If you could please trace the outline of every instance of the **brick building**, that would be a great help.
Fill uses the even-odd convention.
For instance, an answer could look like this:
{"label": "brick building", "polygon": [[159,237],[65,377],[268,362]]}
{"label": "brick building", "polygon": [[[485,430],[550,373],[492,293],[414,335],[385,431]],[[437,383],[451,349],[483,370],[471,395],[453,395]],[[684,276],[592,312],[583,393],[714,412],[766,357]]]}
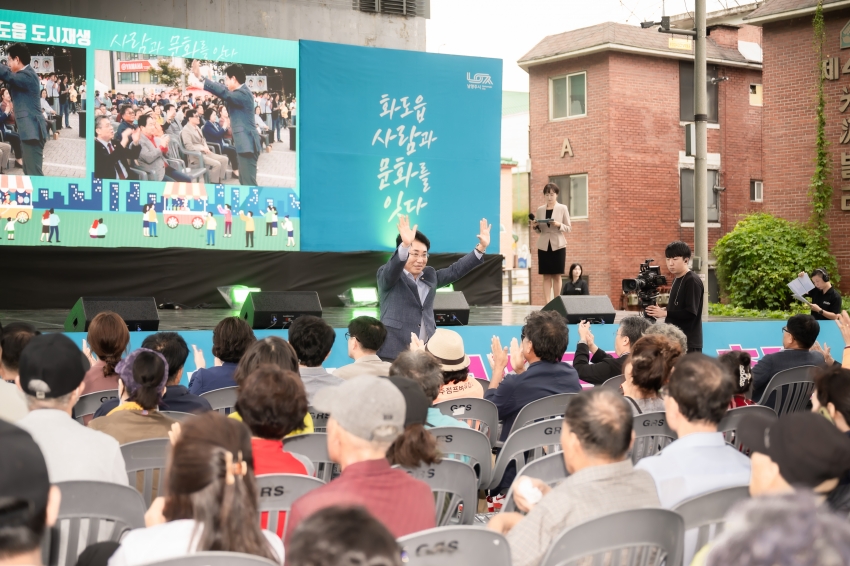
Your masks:
{"label": "brick building", "polygon": [[[567,238],[567,263],[582,263],[592,294],[608,294],[617,308],[620,304],[622,279],[635,276],[643,259],[652,258],[663,265],[664,249],[669,242],[680,238],[693,246],[693,158],[685,155],[685,126],[693,120],[693,46],[686,38],[617,23],[606,23],[545,38],[518,62],[529,74],[530,106],[531,212],[543,204],[542,188],[550,181],[561,186],[560,200],[570,207],[573,231]],[[752,25],[713,23],[708,46],[709,94],[708,166],[709,170],[709,245],[733,228],[739,217],[765,207],[761,201],[762,161],[762,96],[761,29]],[[543,305],[542,278],[538,275],[534,257],[531,304]],[[532,236],[532,249],[536,249],[536,236]]]}
{"label": "brick building", "polygon": [[815,118],[815,97],[818,71],[825,73],[826,130],[831,152],[833,203],[827,217],[830,228],[831,250],[838,260],[843,295],[850,293],[850,109],[843,98],[850,89],[850,0],[823,0],[826,29],[825,57],[829,63],[819,65],[813,46],[812,18],[817,4],[816,0],[771,0],[746,17],[746,21],[762,27],[764,56],[764,101],[763,156],[764,206],[767,211],[788,219],[804,221],[810,217],[811,210],[808,188],[814,169],[816,123]]}

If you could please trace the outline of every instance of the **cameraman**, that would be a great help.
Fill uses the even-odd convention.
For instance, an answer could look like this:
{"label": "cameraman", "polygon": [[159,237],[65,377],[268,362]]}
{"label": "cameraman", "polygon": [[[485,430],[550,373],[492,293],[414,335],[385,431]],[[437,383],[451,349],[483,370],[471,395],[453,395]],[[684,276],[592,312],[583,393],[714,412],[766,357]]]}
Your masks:
{"label": "cameraman", "polygon": [[671,288],[669,301],[666,309],[653,304],[646,308],[646,314],[656,318],[665,318],[665,322],[674,325],[681,329],[687,338],[688,352],[701,352],[703,346],[702,323],[702,314],[704,291],[704,287],[700,278],[689,269],[689,261],[691,257],[691,251],[688,245],[680,240],[671,243],[666,247],[665,254],[667,268],[675,278]]}

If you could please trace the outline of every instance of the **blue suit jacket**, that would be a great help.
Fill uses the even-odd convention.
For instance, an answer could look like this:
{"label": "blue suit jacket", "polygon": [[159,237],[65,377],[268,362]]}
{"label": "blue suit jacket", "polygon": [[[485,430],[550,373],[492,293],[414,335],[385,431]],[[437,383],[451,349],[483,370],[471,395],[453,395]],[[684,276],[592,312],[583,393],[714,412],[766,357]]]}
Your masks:
{"label": "blue suit jacket", "polygon": [[423,305],[415,283],[403,273],[405,262],[400,260],[397,249],[388,262],[379,268],[377,275],[380,305],[380,319],[387,329],[387,338],[377,354],[383,358],[394,359],[398,354],[409,347],[411,333],[419,335],[420,325],[424,318],[427,339],[434,334],[436,327],[433,310],[433,305],[436,289],[458,280],[482,263],[483,259],[478,259],[474,250],[447,268],[437,270],[430,266],[425,268],[420,276],[423,282],[431,288]]}
{"label": "blue suit jacket", "polygon": [[40,98],[41,84],[35,72],[28,66],[15,74],[7,65],[0,65],[0,80],[6,81],[14,107],[14,113],[19,134],[22,141],[46,140],[48,136],[46,122],[41,111]]}
{"label": "blue suit jacket", "polygon": [[237,367],[236,363],[225,362],[220,366],[199,369],[193,374],[189,384],[189,392],[195,395],[201,395],[204,393],[218,389],[236,386],[233,376]]}
{"label": "blue suit jacket", "polygon": [[243,85],[234,91],[229,91],[225,86],[207,79],[204,82],[204,89],[223,100],[230,115],[231,129],[236,150],[241,154],[247,153],[259,155],[261,148],[260,137],[256,129],[254,117],[254,98],[247,86]]}

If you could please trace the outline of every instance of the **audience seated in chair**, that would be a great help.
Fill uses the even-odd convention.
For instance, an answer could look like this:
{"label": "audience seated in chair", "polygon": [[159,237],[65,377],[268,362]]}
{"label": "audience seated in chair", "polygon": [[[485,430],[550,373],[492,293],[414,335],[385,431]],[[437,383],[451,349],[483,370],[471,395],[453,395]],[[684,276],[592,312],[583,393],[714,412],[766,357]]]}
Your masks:
{"label": "audience seated in chair", "polygon": [[429,403],[425,428],[443,427],[469,427],[469,425],[450,416],[442,414],[438,408],[433,407],[443,382],[441,367],[438,360],[432,355],[423,350],[401,352],[393,362],[390,369],[390,376],[399,376],[411,379],[418,384]]}
{"label": "audience seated in chair", "polygon": [[389,376],[390,363],[381,360],[376,354],[377,350],[383,345],[387,335],[387,330],[379,320],[368,316],[359,316],[349,322],[348,329],[347,354],[354,362],[338,368],[332,372],[334,376],[344,379],[365,375],[371,375],[379,377]]}
{"label": "audience seated in chair", "polygon": [[[625,510],[660,506],[653,479],[644,471],[634,469],[627,454],[632,442],[632,415],[629,405],[617,391],[607,388],[596,388],[578,394],[567,406],[560,437],[564,460],[570,475],[553,488],[539,480],[519,476],[514,484],[514,495],[517,507],[529,513],[525,516],[512,512],[499,513],[492,518],[486,527],[507,535],[514,566],[535,566],[540,564],[550,545],[560,533],[566,529],[603,515]],[[539,502],[533,503],[524,497],[525,490],[519,487],[526,482],[540,490],[544,496]]]}
{"label": "audience seated in chair", "polygon": [[[106,434],[83,427],[72,418],[73,408],[85,390],[84,378],[88,363],[77,346],[63,333],[33,336],[21,354],[17,383],[25,395],[30,412],[16,423],[28,432],[39,446],[46,462],[52,483],[71,481],[100,481],[128,485],[124,459],[117,440]],[[9,458],[4,445],[0,459]]]}
{"label": "audience seated in chair", "polygon": [[183,422],[172,438],[173,445],[167,469],[167,494],[155,499],[145,517],[147,528],[133,530],[123,540],[109,562],[110,566],[132,566],[184,556],[197,552],[214,550],[254,554],[282,564],[283,548],[277,535],[259,528],[258,495],[252,467],[252,451],[250,433],[245,425],[212,411]]}
{"label": "audience seated in chair", "polygon": [[237,385],[233,378],[237,365],[246,351],[256,340],[254,333],[246,321],[235,316],[225,318],[217,324],[213,332],[213,339],[212,354],[221,364],[216,363],[213,367],[208,368],[195,365],[199,367],[192,375],[189,382],[189,392],[199,396],[206,392]]}
{"label": "audience seated in chair", "polygon": [[630,316],[624,318],[620,323],[614,339],[614,349],[617,357],[614,357],[597,347],[594,341],[594,336],[591,331],[590,323],[584,321],[578,325],[579,338],[573,362],[573,367],[578,373],[580,380],[599,386],[612,377],[624,374],[623,365],[624,356],[629,354],[632,348],[650,325],[648,319],[638,316]]}
{"label": "audience seated in chair", "polygon": [[463,339],[456,331],[438,327],[425,346],[425,350],[437,359],[440,364],[443,381],[434,404],[453,399],[464,398],[483,398],[484,390],[482,383],[469,373],[470,357],[465,353]]}
{"label": "audience seated in chair", "polygon": [[436,511],[432,492],[428,485],[411,477],[403,470],[391,468],[386,458],[387,451],[404,429],[405,415],[405,400],[401,392],[388,380],[371,376],[362,376],[345,381],[337,387],[326,387],[317,394],[313,403],[315,409],[329,414],[327,433],[328,452],[331,459],[342,467],[342,474],[328,484],[312,491],[295,502],[289,513],[286,539],[287,545],[300,522],[319,510],[336,505],[360,505],[376,517],[396,538],[435,526]]}
{"label": "audience seated in chair", "polygon": [[716,431],[727,410],[734,390],[733,378],[713,359],[700,353],[691,353],[679,359],[669,379],[664,403],[668,424],[679,438],[657,455],[641,459],[636,468],[649,472],[656,484],[660,501],[665,508],[671,508],[683,501],[715,490],[748,485],[750,474],[750,461],[745,455],[726,443],[723,434]]}
{"label": "audience seated in chair", "polygon": [[752,386],[753,378],[751,364],[752,360],[750,354],[741,350],[735,350],[724,353],[716,359],[726,370],[732,377],[735,385],[735,389],[729,409],[737,408],[757,404],[749,396],[752,391]]}
{"label": "audience seated in chair", "polygon": [[287,548],[286,557],[288,566],[338,566],[347,565],[378,566],[402,566],[400,549],[393,535],[377,520],[361,507],[330,507],[317,512],[302,522],[293,534]]}
{"label": "audience seated in chair", "polygon": [[644,336],[657,335],[663,336],[674,342],[679,344],[683,352],[687,352],[687,338],[682,330],[671,324],[657,322],[650,325],[644,332]]}
{"label": "audience seated in chair", "polygon": [[[518,413],[526,405],[541,398],[561,393],[576,393],[582,390],[576,370],[569,365],[561,361],[569,343],[568,329],[561,315],[553,311],[538,311],[529,315],[523,328],[521,345],[512,340],[511,348],[511,361],[514,373],[504,375],[508,357],[508,347],[502,348],[497,336],[493,338],[492,350],[494,361],[493,377],[484,398],[494,403],[498,409],[499,419],[504,422],[500,440],[506,440]],[[526,369],[525,362],[530,363]]]}
{"label": "audience seated in chair", "polygon": [[782,343],[784,350],[763,356],[753,370],[753,399],[760,401],[767,386],[773,376],[780,371],[802,366],[821,366],[826,363],[822,353],[810,350],[817,340],[820,328],[818,322],[812,315],[802,314],[791,316],[782,330]]}
{"label": "audience seated in chair", "polygon": [[23,393],[15,383],[19,374],[19,362],[22,351],[33,337],[42,334],[29,324],[21,322],[15,322],[5,325],[0,332],[0,419],[9,422],[15,422],[24,417],[28,411],[26,399]]}
{"label": "audience seated in chair", "polygon": [[656,412],[664,412],[665,404],[660,392],[661,388],[666,385],[674,365],[683,352],[678,344],[661,335],[650,335],[637,340],[631,354],[627,357],[623,367],[625,380],[622,385],[623,394],[629,402],[634,416],[645,413]]}
{"label": "audience seated in chair", "polygon": [[93,429],[102,431],[117,439],[120,444],[155,438],[167,438],[172,425],[176,421],[160,413],[158,407],[163,395],[168,377],[168,367],[163,354],[141,347],[119,363],[116,369],[120,379],[118,391],[121,403],[106,416],[92,420],[88,426]]}
{"label": "audience seated in chair", "polygon": [[0,419],[0,445],[2,449],[0,460],[0,565],[21,565],[42,566],[42,542],[48,529],[56,524],[59,512],[61,496],[59,488],[51,484],[46,463],[37,444],[27,432]]}
{"label": "audience seated in chair", "polygon": [[389,448],[386,455],[390,464],[412,469],[424,465],[432,465],[441,461],[435,438],[424,427],[430,408],[429,401],[418,384],[412,379],[401,376],[393,376],[388,378],[399,390],[404,397],[406,407],[404,429],[403,433],[398,436]]}
{"label": "audience seated in chair", "polygon": [[89,349],[96,357],[85,377],[86,393],[92,393],[105,390],[114,390],[118,388],[119,377],[115,372],[115,368],[126,352],[130,339],[127,325],[119,314],[109,311],[103,311],[95,316],[90,323],[85,343],[83,347],[85,353]]}
{"label": "audience seated in chair", "polygon": [[300,365],[299,372],[307,394],[308,403],[312,405],[313,398],[324,387],[341,385],[344,380],[327,372],[322,365],[330,354],[335,338],[335,333],[332,327],[321,318],[309,315],[302,315],[293,321],[289,329],[289,340],[297,355]]}
{"label": "audience seated in chair", "polygon": [[[158,407],[160,411],[188,413],[201,413],[211,410],[210,403],[205,398],[189,393],[188,388],[180,384],[183,374],[184,366],[189,354],[188,346],[182,336],[175,332],[160,332],[147,336],[142,343],[142,347],[159,352],[164,356],[167,363],[169,375],[165,391]],[[120,399],[106,400],[94,414],[94,418],[105,416],[120,404]]]}

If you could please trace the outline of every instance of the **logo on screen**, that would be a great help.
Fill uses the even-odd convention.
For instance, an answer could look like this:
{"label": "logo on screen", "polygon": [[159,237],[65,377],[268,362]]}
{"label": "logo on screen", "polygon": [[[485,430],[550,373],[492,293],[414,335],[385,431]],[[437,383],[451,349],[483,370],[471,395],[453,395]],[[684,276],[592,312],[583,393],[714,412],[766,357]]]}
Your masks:
{"label": "logo on screen", "polygon": [[468,85],[467,86],[468,89],[475,89],[484,90],[491,89],[493,86],[492,78],[489,74],[481,73],[477,73],[472,76],[468,71],[466,76]]}

